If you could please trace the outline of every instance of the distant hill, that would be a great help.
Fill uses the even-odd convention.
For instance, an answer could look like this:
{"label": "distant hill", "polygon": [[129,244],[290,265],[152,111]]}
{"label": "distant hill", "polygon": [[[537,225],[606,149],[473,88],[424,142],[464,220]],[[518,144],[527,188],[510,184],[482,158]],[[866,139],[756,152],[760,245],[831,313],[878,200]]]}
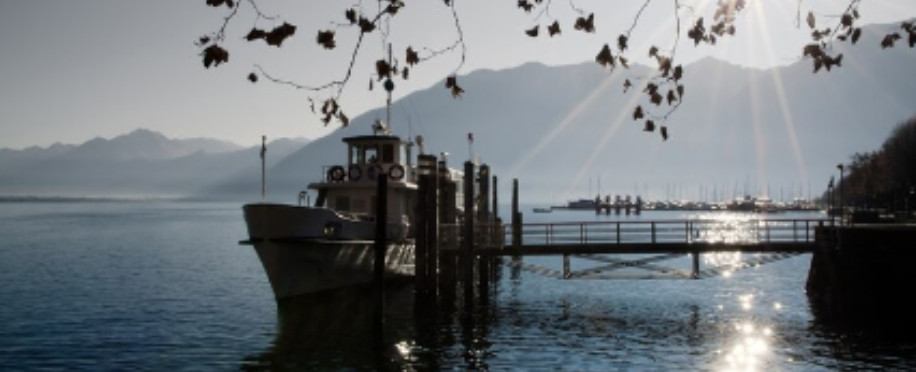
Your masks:
{"label": "distant hill", "polygon": [[[34,147],[21,150],[0,149],[0,171],[4,176],[0,181],[0,195],[123,197],[143,196],[166,197],[205,196],[202,190],[238,177],[243,173],[260,173],[260,146],[247,148],[230,143],[207,138],[184,139],[172,139],[153,131],[140,129],[111,139],[96,138],[79,145],[53,145],[47,148]],[[282,158],[305,145],[309,141],[302,139],[281,139],[270,143],[270,154]]]}
{"label": "distant hill", "polygon": [[[835,51],[844,53],[843,68],[813,74],[811,60],[804,59],[787,66],[765,70],[745,68],[709,58],[685,66],[685,101],[668,122],[670,139],[663,143],[658,133],[643,133],[641,122],[632,121],[634,93],[623,94],[623,79],[645,75],[646,67],[635,66],[609,73],[592,63],[553,67],[532,63],[501,71],[479,70],[458,78],[467,93],[455,101],[440,84],[409,95],[392,104],[392,127],[397,135],[424,135],[427,153],[449,152],[450,165],[457,167],[468,158],[467,132],[475,133],[474,152],[503,179],[501,185],[508,187],[511,178],[520,178],[523,201],[561,202],[574,197],[594,197],[600,177],[602,193],[643,194],[655,198],[696,198],[700,195],[767,194],[774,198],[796,195],[817,195],[825,186],[837,163],[848,161],[852,154],[877,148],[896,124],[916,114],[916,50],[903,45],[887,50],[879,49],[880,39],[894,25],[865,27],[859,45],[834,44]],[[312,142],[269,170],[270,193],[275,200],[291,200],[309,182],[320,179],[322,166],[343,163],[347,157],[341,139],[346,136],[370,134],[371,123],[385,114],[381,108],[353,119],[350,125]],[[217,194],[257,189],[258,177],[248,177],[232,180],[210,191]]]}

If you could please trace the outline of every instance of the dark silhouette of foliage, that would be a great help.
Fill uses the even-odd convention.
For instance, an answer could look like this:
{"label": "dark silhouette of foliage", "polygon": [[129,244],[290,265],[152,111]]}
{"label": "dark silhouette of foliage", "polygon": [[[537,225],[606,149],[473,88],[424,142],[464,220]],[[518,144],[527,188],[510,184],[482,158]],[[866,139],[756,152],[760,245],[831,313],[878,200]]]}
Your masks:
{"label": "dark silhouette of foliage", "polygon": [[[623,84],[623,93],[628,93],[636,81],[645,95],[643,104],[637,104],[633,114],[633,121],[644,120],[643,130],[652,131],[659,122],[662,139],[667,141],[668,133],[666,123],[684,100],[685,85],[681,82],[687,72],[677,61],[677,51],[682,31],[695,47],[702,44],[714,45],[725,37],[735,35],[739,30],[738,16],[747,6],[747,0],[718,0],[711,14],[700,14],[690,5],[682,4],[682,0],[670,0],[665,3],[674,5],[671,15],[676,25],[670,48],[650,47],[647,52],[656,64],[655,70],[647,76],[627,76]],[[305,85],[273,76],[258,65],[246,78],[253,83],[263,78],[275,83],[313,92],[319,97],[309,97],[310,106],[315,113],[315,100],[322,102],[321,119],[326,125],[335,117],[345,126],[349,121],[340,108],[341,95],[351,76],[365,36],[378,30],[381,25],[390,23],[406,6],[402,0],[377,0],[378,8],[373,12],[361,4],[342,6],[344,21],[316,31],[316,43],[328,51],[337,47],[336,36],[338,32],[356,32],[356,38],[347,66],[341,77],[317,86]],[[279,16],[268,16],[257,5],[264,0],[204,0],[208,6],[228,12],[218,30],[197,40],[205,68],[229,62],[229,52],[226,48],[226,28],[236,17],[241,7],[249,7],[255,14],[255,24],[271,23],[273,28],[252,27],[242,38],[250,43],[261,39],[269,46],[281,47],[287,39],[295,36],[297,26],[285,21]],[[848,7],[837,17],[830,16],[825,23],[812,11],[807,12],[804,21],[811,31],[811,42],[802,48],[801,57],[811,59],[814,73],[842,67],[843,54],[831,54],[831,44],[835,42],[859,43],[863,31],[858,27],[860,0],[846,0]],[[403,69],[391,56],[384,56],[376,61],[374,78],[392,86],[392,79],[408,79],[411,70],[426,61],[447,53],[458,52],[461,57],[457,67],[445,77],[445,86],[453,98],[460,98],[466,91],[458,84],[457,76],[464,64],[466,50],[460,19],[453,0],[443,0],[443,4],[450,9],[457,37],[453,43],[441,49],[406,47]],[[529,37],[538,38],[542,24],[550,37],[561,37],[561,23],[572,24],[575,30],[590,34],[596,33],[596,14],[576,7],[574,0],[568,3],[575,14],[569,19],[557,19],[548,12],[554,0],[517,0],[517,9],[535,20],[534,24],[522,30]],[[595,62],[604,69],[612,71],[619,66],[629,70],[630,37],[637,31],[644,10],[660,1],[643,0],[630,25],[611,42],[599,41]],[[892,48],[905,37],[910,48],[916,46],[916,26],[911,22],[903,22],[898,31],[890,32],[881,39],[880,48]],[[802,2],[798,1],[798,26],[801,27]],[[682,20],[682,9],[690,11],[690,21]],[[386,32],[381,32],[382,43],[386,43]],[[375,86],[370,78],[369,90]],[[614,25],[601,25],[610,29]]]}
{"label": "dark silhouette of foliage", "polygon": [[912,210],[916,209],[916,167],[912,166],[916,163],[916,116],[898,125],[879,150],[871,152],[854,154],[845,166],[848,171],[840,181],[844,196],[844,205],[860,209],[882,209],[890,211]]}

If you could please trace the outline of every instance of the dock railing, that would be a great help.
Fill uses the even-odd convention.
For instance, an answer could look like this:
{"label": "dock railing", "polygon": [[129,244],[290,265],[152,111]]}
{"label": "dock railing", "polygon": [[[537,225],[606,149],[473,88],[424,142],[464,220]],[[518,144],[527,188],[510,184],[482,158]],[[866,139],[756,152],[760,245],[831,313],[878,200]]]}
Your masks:
{"label": "dock railing", "polygon": [[[815,228],[820,225],[828,224],[830,220],[820,219],[693,219],[688,220],[630,221],[609,221],[526,223],[521,225],[521,236],[522,246],[548,246],[630,244],[748,244],[798,243],[815,243]],[[511,242],[512,224],[492,225],[475,225],[475,248],[500,248]],[[461,226],[457,224],[442,224],[440,228],[440,243],[443,249],[456,249],[461,243]]]}

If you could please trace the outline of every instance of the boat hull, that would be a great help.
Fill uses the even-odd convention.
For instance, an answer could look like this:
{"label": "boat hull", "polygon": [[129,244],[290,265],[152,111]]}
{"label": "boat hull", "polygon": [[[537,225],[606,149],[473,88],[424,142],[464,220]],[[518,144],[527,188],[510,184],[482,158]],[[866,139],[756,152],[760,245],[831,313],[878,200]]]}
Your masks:
{"label": "boat hull", "polygon": [[[375,254],[373,241],[363,241],[300,240],[296,241],[271,240],[253,241],[254,248],[263,266],[276,298],[281,299],[329,290],[368,284],[373,281]],[[414,275],[414,246],[412,242],[393,242],[386,245],[385,279],[407,278]]]}

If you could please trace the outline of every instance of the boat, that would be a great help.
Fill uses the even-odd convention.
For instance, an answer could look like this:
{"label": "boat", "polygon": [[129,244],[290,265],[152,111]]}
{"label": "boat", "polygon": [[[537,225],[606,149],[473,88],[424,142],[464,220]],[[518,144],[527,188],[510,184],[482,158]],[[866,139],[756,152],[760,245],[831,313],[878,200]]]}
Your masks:
{"label": "boat", "polygon": [[249,237],[247,243],[253,245],[267,275],[272,289],[277,300],[329,290],[372,283],[374,268],[375,213],[377,177],[386,177],[388,190],[385,279],[408,278],[414,275],[414,237],[409,224],[413,219],[417,196],[416,170],[409,162],[409,143],[385,130],[374,127],[374,134],[342,138],[346,148],[345,163],[325,166],[323,170],[324,178],[307,186],[318,193],[313,205],[286,204],[260,202],[243,205],[243,211]]}
{"label": "boat", "polygon": [[588,199],[583,198],[575,200],[569,200],[565,206],[553,206],[550,208],[557,209],[585,210],[595,210],[598,205],[598,201],[595,199]]}
{"label": "boat", "polygon": [[552,210],[552,208],[533,208],[533,212],[536,213],[550,213]]}

